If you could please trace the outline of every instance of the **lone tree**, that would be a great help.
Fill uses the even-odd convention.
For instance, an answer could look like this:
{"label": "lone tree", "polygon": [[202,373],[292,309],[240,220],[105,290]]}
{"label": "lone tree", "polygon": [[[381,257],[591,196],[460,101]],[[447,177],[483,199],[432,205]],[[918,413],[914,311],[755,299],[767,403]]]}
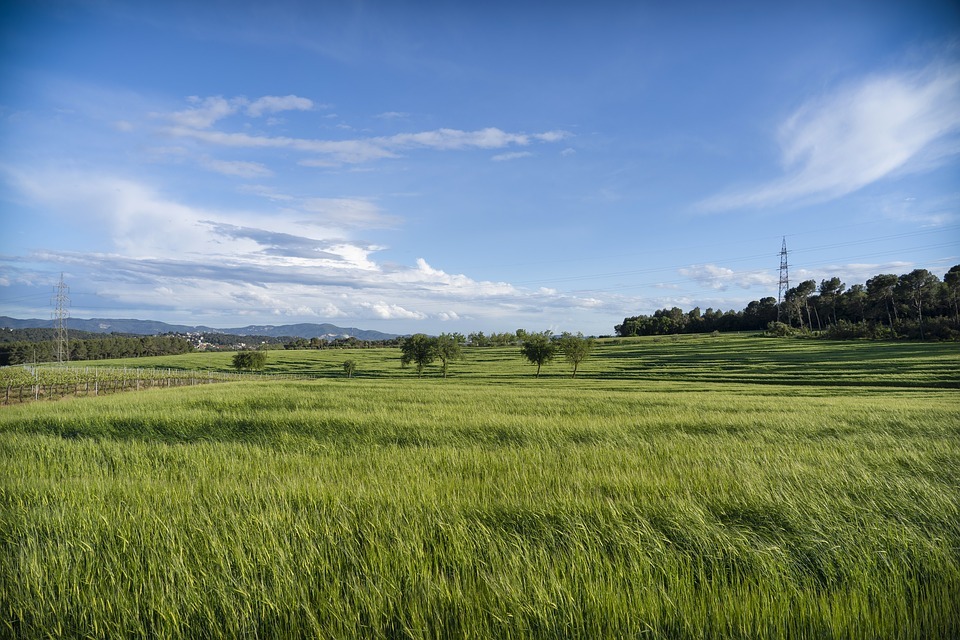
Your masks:
{"label": "lone tree", "polygon": [[439,337],[435,339],[435,344],[437,357],[441,360],[443,373],[443,377],[447,378],[447,370],[449,362],[454,360],[458,360],[462,358],[462,345],[465,340],[464,335],[457,333],[450,334],[442,333]]}
{"label": "lone tree", "polygon": [[557,344],[550,339],[550,331],[540,333],[529,334],[521,347],[521,352],[527,359],[531,363],[537,365],[537,370],[536,377],[538,378],[543,364],[552,360],[556,353],[557,349]]}
{"label": "lone tree", "polygon": [[568,332],[564,332],[559,341],[559,348],[563,353],[566,360],[573,365],[573,372],[572,377],[575,378],[579,366],[582,361],[587,358],[594,348],[594,342],[591,338],[586,338],[580,333],[574,335]]}
{"label": "lone tree", "polygon": [[237,352],[233,357],[232,362],[233,367],[238,371],[244,371],[261,370],[265,367],[266,359],[266,352],[257,350],[246,350]]}
{"label": "lone tree", "polygon": [[424,367],[432,363],[438,356],[437,340],[419,332],[411,336],[405,340],[401,346],[402,354],[400,363],[404,366],[411,363],[415,364],[418,377],[422,377],[422,371]]}
{"label": "lone tree", "polygon": [[356,360],[349,359],[344,361],[342,365],[344,372],[348,378],[351,378],[356,369]]}

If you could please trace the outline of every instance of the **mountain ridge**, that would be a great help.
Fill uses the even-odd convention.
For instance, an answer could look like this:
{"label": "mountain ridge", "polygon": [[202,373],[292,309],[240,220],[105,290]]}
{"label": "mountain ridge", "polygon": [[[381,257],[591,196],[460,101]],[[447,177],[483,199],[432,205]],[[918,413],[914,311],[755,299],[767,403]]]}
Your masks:
{"label": "mountain ridge", "polygon": [[[216,333],[247,336],[286,337],[306,338],[323,337],[354,337],[361,340],[388,340],[399,336],[373,330],[366,330],[353,327],[341,327],[328,323],[300,323],[284,325],[248,325],[244,327],[228,328],[214,328],[201,325],[194,326],[190,325],[172,324],[151,320],[99,318],[84,319],[78,318],[67,318],[67,330],[79,330],[105,334],[118,333],[141,335],[155,335],[167,333]],[[27,319],[23,320],[0,315],[0,328],[18,329],[55,327],[55,320]]]}

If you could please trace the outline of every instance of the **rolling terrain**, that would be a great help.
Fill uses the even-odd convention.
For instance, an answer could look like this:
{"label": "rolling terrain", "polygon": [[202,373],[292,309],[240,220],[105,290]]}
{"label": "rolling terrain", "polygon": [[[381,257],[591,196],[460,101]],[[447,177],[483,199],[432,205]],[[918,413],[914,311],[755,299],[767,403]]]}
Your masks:
{"label": "rolling terrain", "polygon": [[[960,407],[957,345],[776,340],[745,336],[686,336],[675,339],[622,339],[602,342],[573,379],[563,360],[547,364],[538,380],[515,348],[468,349],[445,381],[434,366],[421,378],[399,366],[399,349],[269,351],[268,378],[0,407],[0,630],[14,637],[532,637],[743,637],[928,638],[960,635]],[[227,372],[230,354],[190,354],[135,361],[136,366]],[[344,377],[341,365],[347,357],[358,362],[353,379]]]}

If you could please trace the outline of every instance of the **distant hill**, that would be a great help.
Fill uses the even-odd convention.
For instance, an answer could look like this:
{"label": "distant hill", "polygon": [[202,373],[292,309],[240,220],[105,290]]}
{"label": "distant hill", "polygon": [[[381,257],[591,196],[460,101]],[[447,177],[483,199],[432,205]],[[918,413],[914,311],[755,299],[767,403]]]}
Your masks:
{"label": "distant hill", "polygon": [[[387,340],[398,337],[394,334],[350,327],[346,328],[327,323],[318,324],[308,323],[285,325],[249,325],[244,327],[219,329],[203,326],[192,326],[166,323],[157,321],[130,319],[90,319],[68,318],[67,323],[68,329],[101,334],[115,333],[141,335],[155,335],[169,333],[222,333],[243,336],[287,337],[310,338],[317,337],[331,339],[343,337],[354,337],[361,340]],[[22,320],[0,315],[0,328],[20,329],[37,328],[54,328],[54,320],[28,319]]]}

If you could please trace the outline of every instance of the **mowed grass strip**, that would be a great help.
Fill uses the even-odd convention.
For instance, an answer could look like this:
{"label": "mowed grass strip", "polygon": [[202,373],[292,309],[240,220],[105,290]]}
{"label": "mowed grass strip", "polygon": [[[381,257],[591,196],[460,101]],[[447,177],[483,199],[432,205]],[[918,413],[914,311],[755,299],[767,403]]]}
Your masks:
{"label": "mowed grass strip", "polygon": [[477,384],[477,380],[399,378],[240,383],[7,407],[0,414],[0,630],[14,637],[618,637],[955,637],[960,634],[960,446],[960,403],[952,390],[674,383],[610,379],[540,379],[525,375],[505,384]]}

